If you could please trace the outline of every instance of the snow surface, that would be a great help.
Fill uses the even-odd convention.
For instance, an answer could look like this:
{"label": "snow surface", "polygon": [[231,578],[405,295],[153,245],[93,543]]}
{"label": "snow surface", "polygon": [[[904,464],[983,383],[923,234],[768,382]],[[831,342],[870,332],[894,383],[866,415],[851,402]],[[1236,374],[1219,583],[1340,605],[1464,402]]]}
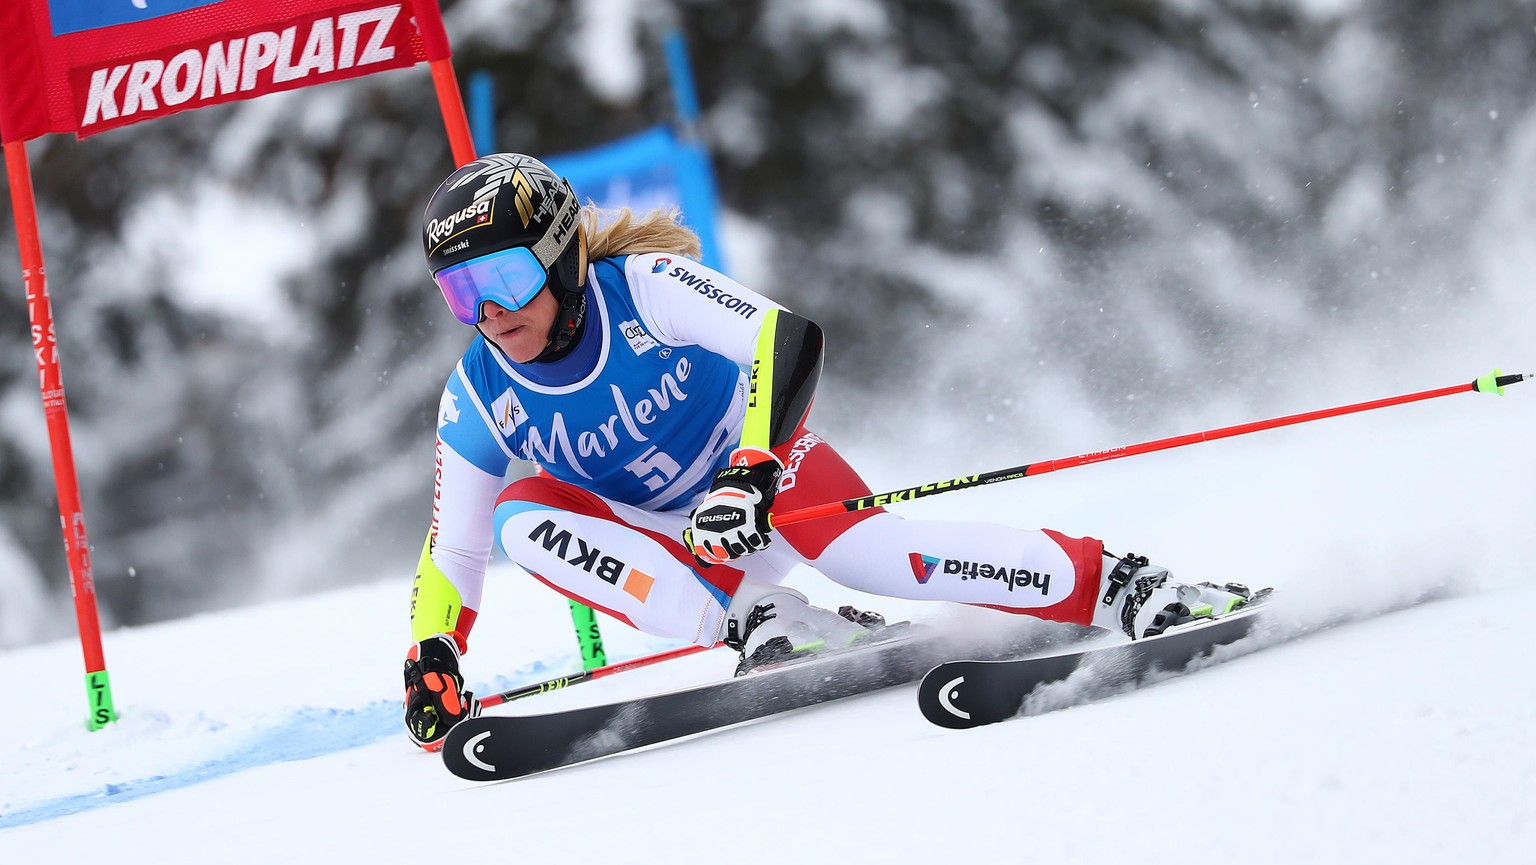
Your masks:
{"label": "snow surface", "polygon": [[[514,782],[480,786],[457,780],[405,740],[399,710],[409,579],[106,633],[105,646],[121,721],[87,734],[79,647],[72,639],[0,651],[9,700],[0,722],[0,863],[103,860],[216,863],[489,861],[626,863],[911,862],[1531,863],[1536,843],[1535,568],[1529,553],[1536,502],[1536,382],[1498,398],[1462,395],[910,503],[901,511],[915,517],[986,518],[1104,538],[1113,550],[1145,552],[1183,577],[1278,585],[1277,631],[1237,648],[1262,650],[1127,694],[1103,696],[1072,682],[1049,695],[1057,710],[976,731],[943,731],[921,720],[911,686]],[[1493,368],[1534,373],[1530,298],[1536,121],[1516,130],[1481,223],[1473,289],[1449,291],[1417,331],[1345,322],[1349,343],[1330,344],[1335,328],[1264,368],[1270,416],[1452,384]],[[1040,374],[1016,389],[1045,418],[1024,442],[1014,430],[956,428],[973,406],[911,419],[906,441],[882,442],[879,426],[836,441],[878,490],[1129,443],[1083,407],[1078,382]],[[482,694],[578,669],[564,600],[503,565],[491,578],[465,671]],[[666,689],[727,675],[734,660],[721,651],[632,672],[494,710],[536,711]],[[1050,626],[989,611],[865,598],[805,572],[796,582],[823,604],[849,602],[953,630]],[[1141,440],[1255,420],[1250,404],[1217,394],[1204,401],[1148,408]],[[774,5],[769,23],[790,38],[806,27],[878,28],[875,3]],[[0,528],[0,630],[24,634],[43,605]],[[1328,218],[1341,239],[1380,216],[1383,200],[1367,178]],[[766,228],[732,217],[732,260],[751,274],[773,255]],[[612,47],[640,4],[609,17],[582,3],[583,45]],[[1055,159],[1070,199],[1099,188],[1099,152]],[[673,646],[605,621],[609,657],[623,659]],[[1231,304],[1265,296],[1255,318],[1311,314],[1235,278]],[[294,582],[283,562],[310,551],[275,544],[263,569],[280,592]],[[584,72],[605,94],[623,95],[625,62]],[[502,11],[501,3],[458,4],[461,27]],[[240,163],[259,137],[229,134],[222,158]],[[1341,75],[1332,88],[1368,89],[1391,78]],[[1350,0],[1306,0],[1319,18],[1349,10]],[[0,414],[38,411],[24,392]],[[1013,134],[1049,138],[1053,130],[1024,125]],[[1380,292],[1395,299],[1402,281],[1383,277]]]}
{"label": "snow surface", "polygon": [[[1536,599],[1527,549],[1536,475],[1523,449],[1479,448],[1483,442],[1518,442],[1536,414],[1515,390],[1501,400],[1470,395],[1124,461],[911,504],[912,515],[1049,514],[1049,523],[1156,555],[1188,579],[1236,577],[1282,586],[1273,644],[1192,675],[1089,701],[1074,683],[1052,695],[1063,708],[993,727],[955,733],[926,724],[908,687],[514,782],[482,786],[460,781],[404,739],[398,706],[408,586],[373,586],[109,633],[106,645],[121,721],[87,734],[78,647],[68,641],[3,652],[13,702],[0,717],[0,862],[73,862],[107,856],[154,862],[419,862],[434,856],[604,862],[964,861],[1397,862],[1527,863],[1536,840],[1536,635],[1528,624]],[[466,666],[481,693],[562,674],[579,666],[563,600],[504,566],[494,574]],[[733,659],[719,651],[613,677],[496,709],[529,712],[668,688],[726,675]],[[793,579],[823,603],[850,601],[951,629],[1055,626],[984,610],[860,597],[805,571]],[[671,646],[606,621],[609,657],[622,659]],[[890,471],[898,481],[926,468],[907,462]]]}

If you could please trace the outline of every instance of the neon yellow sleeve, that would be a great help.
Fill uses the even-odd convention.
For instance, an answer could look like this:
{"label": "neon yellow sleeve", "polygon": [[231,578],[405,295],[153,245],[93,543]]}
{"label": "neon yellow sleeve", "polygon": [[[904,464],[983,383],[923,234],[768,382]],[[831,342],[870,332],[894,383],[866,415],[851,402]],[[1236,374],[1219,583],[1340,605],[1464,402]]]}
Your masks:
{"label": "neon yellow sleeve", "polygon": [[750,389],[740,446],[767,450],[788,441],[808,414],[818,384],[823,362],[823,335],[819,327],[811,321],[788,311],[775,308],[767,312],[757,338],[750,369]]}
{"label": "neon yellow sleeve", "polygon": [[433,535],[430,531],[423,547],[412,588],[410,608],[411,639],[417,643],[439,633],[453,634],[459,625],[462,603],[461,594],[431,559]]}

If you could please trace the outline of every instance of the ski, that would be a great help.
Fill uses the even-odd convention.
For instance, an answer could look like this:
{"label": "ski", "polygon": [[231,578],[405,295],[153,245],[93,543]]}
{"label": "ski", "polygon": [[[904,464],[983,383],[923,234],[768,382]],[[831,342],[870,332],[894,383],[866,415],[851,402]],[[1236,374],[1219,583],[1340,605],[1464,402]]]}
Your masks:
{"label": "ski", "polygon": [[965,729],[1019,717],[1027,701],[1042,686],[1066,680],[1081,670],[1092,677],[1095,686],[1110,689],[1138,684],[1155,671],[1179,672],[1220,646],[1230,644],[1248,635],[1264,613],[1264,605],[1256,599],[1241,609],[1219,618],[1190,624],[1156,637],[1068,652],[1000,660],[953,660],[939,664],[924,676],[918,688],[918,706],[926,719],[944,728]]}
{"label": "ski", "polygon": [[456,776],[475,781],[494,781],[521,777],[820,704],[916,681],[937,662],[953,654],[953,644],[933,632],[914,628],[905,635],[720,682],[621,702],[540,714],[477,717],[461,722],[449,732],[442,750],[444,763]]}

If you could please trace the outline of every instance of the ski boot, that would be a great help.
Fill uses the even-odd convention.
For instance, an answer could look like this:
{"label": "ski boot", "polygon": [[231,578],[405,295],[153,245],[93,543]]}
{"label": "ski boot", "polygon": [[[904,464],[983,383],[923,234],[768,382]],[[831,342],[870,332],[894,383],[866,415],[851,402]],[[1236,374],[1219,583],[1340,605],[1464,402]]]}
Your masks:
{"label": "ski boot", "polygon": [[870,638],[886,624],[879,614],[860,611],[847,605],[834,612],[809,605],[806,597],[797,591],[781,586],[764,586],[761,593],[753,592],[744,584],[728,608],[722,641],[742,654],[734,675],[741,676],[753,671],[847,647]]}
{"label": "ski boot", "polygon": [[459,669],[460,656],[457,644],[451,635],[438,634],[411,646],[404,665],[405,697],[405,720],[409,736],[418,746],[427,751],[440,750],[448,730],[460,721],[479,715],[479,705],[472,693],[464,690],[464,681]]}
{"label": "ski boot", "polygon": [[1108,553],[1105,558],[1103,590],[1092,623],[1096,627],[1121,631],[1134,640],[1160,635],[1171,628],[1202,619],[1218,618],[1244,606],[1254,595],[1249,588],[1237,582],[1220,586],[1207,582],[1192,585],[1174,582],[1167,568],[1151,565],[1146,557],[1131,554],[1119,559]]}

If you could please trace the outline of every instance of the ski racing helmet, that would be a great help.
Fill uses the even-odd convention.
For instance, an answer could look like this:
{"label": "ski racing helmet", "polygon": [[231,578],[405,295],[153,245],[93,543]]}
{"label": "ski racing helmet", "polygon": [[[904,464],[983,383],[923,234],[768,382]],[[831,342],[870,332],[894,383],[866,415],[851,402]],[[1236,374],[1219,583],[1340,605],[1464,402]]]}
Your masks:
{"label": "ski racing helmet", "polygon": [[428,266],[450,309],[462,323],[478,325],[482,303],[491,300],[512,311],[526,305],[547,285],[562,308],[550,333],[551,349],[562,350],[576,334],[585,310],[585,294],[580,284],[579,203],[570,184],[537,159],[522,154],[500,153],[482,157],[459,168],[441,183],[428,202],[423,219],[423,243]]}

